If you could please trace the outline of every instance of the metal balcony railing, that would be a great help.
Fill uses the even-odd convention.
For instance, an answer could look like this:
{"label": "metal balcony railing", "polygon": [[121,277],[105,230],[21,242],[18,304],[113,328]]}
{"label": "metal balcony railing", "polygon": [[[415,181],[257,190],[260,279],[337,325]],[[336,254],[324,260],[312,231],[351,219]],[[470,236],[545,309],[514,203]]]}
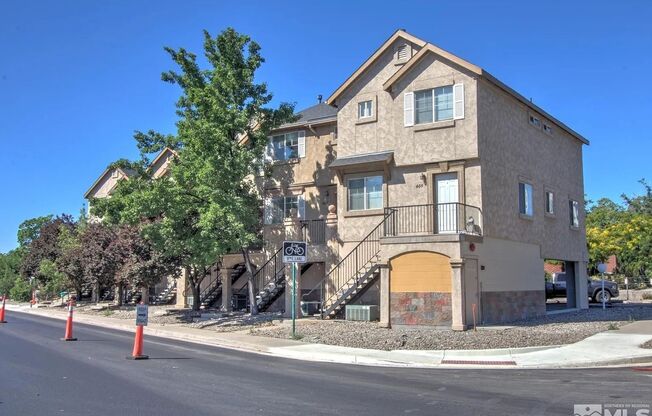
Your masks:
{"label": "metal balcony railing", "polygon": [[482,213],[480,208],[460,203],[444,203],[440,204],[428,204],[391,207],[385,208],[384,236],[395,236],[441,234],[461,234],[482,235]]}
{"label": "metal balcony railing", "polygon": [[315,220],[302,220],[301,225],[303,240],[310,244],[324,244],[326,240],[325,235],[325,220],[321,219]]}

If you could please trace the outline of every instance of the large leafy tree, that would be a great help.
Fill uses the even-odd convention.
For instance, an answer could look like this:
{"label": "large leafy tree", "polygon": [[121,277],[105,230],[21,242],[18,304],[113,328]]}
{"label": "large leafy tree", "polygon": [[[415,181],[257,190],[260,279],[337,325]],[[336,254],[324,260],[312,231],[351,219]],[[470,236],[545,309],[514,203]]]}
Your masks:
{"label": "large leafy tree", "polygon": [[587,240],[589,252],[590,264],[593,268],[598,263],[604,261],[611,255],[617,255],[620,271],[631,276],[652,275],[652,190],[643,179],[641,181],[646,193],[636,196],[622,195],[624,205],[620,205],[606,198],[600,200],[589,208],[587,215]]}
{"label": "large leafy tree", "polygon": [[22,251],[18,248],[7,253],[0,253],[0,296],[4,295],[8,295],[15,282],[20,276],[21,255]]}
{"label": "large leafy tree", "polygon": [[69,230],[75,227],[75,220],[69,215],[63,214],[59,216],[50,218],[44,217],[25,221],[19,228],[19,239],[23,245],[21,247],[24,252],[21,265],[21,275],[25,278],[35,277],[42,285],[47,283],[48,276],[40,273],[42,261],[47,260],[55,263],[61,252],[58,244],[59,236],[63,230]]}
{"label": "large leafy tree", "polygon": [[[142,156],[141,161],[131,164],[140,174],[120,183],[110,199],[94,202],[96,215],[104,216],[106,221],[143,225],[142,233],[163,256],[177,259],[184,270],[195,300],[193,306],[198,310],[200,285],[210,269],[225,254],[247,249],[257,238],[260,222],[260,198],[252,178],[259,171],[269,131],[293,118],[293,105],[282,104],[275,110],[267,107],[272,98],[264,83],[255,83],[255,73],[263,62],[259,45],[246,36],[229,28],[214,38],[204,31],[204,54],[209,67],[201,69],[195,54],[183,49],[165,48],[180,70],[164,72],[161,79],[181,87],[181,95],[177,102],[178,122],[176,136],[168,136],[153,132],[137,133],[135,137]],[[151,179],[143,167],[152,152],[158,151],[166,146],[173,147],[177,154],[166,177]],[[253,283],[249,281],[250,295],[253,300]]]}
{"label": "large leafy tree", "polygon": [[112,250],[122,254],[120,264],[115,275],[115,282],[118,289],[118,304],[121,304],[122,287],[127,284],[133,288],[147,288],[160,282],[164,277],[177,275],[179,266],[177,259],[166,257],[154,248],[150,242],[143,237],[138,227],[127,225],[121,225],[116,232],[116,237]]}

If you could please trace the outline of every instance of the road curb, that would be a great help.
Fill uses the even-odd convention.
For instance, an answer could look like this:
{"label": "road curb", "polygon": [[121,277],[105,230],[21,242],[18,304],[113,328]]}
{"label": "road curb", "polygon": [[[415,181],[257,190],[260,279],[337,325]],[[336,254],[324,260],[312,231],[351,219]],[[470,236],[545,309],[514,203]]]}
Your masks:
{"label": "road curb", "polygon": [[[518,358],[534,353],[563,347],[558,345],[486,350],[450,350],[434,351],[403,350],[387,351],[340,347],[318,344],[310,344],[293,341],[287,341],[285,346],[267,346],[235,340],[184,333],[170,329],[148,326],[145,330],[146,335],[167,339],[232,350],[282,358],[314,362],[324,362],[340,364],[352,364],[368,366],[412,368],[431,368],[484,369],[488,368],[523,369],[553,369],[576,368],[627,367],[632,365],[652,362],[652,354],[643,356],[622,358],[595,362],[583,362],[555,365],[539,365],[535,363],[519,364]],[[92,316],[77,313],[75,321],[81,324],[134,333],[134,326],[126,322],[109,322],[93,320]],[[15,305],[8,305],[7,309],[31,315],[61,320],[68,319],[63,312],[38,309],[28,310]],[[497,361],[513,361],[516,365],[497,365]],[[448,363],[452,360],[460,364]],[[270,343],[279,341],[270,339]]]}

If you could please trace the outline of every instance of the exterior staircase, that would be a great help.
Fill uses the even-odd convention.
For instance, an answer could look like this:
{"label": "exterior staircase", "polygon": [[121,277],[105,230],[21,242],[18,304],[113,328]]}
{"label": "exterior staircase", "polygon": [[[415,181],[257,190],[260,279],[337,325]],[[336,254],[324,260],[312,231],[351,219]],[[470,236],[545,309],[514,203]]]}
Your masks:
{"label": "exterior staircase", "polygon": [[151,303],[154,305],[161,305],[168,304],[172,302],[176,295],[177,289],[177,283],[175,278],[171,283],[169,283],[167,287],[153,299]]}
{"label": "exterior staircase", "polygon": [[284,291],[285,287],[285,265],[282,260],[282,248],[281,248],[273,254],[270,259],[259,268],[254,274],[254,281],[256,297],[256,303],[259,311],[264,311],[275,302]]}
{"label": "exterior staircase", "polygon": [[[222,292],[222,281],[219,270],[217,270],[216,279],[205,289],[200,293],[200,309],[206,309],[211,307],[217,300],[221,298]],[[231,277],[232,277],[231,283],[234,283],[243,275],[246,270],[245,264],[238,264],[233,270]]]}
{"label": "exterior staircase", "polygon": [[315,289],[320,288],[321,296],[321,318],[326,319],[331,319],[339,316],[347,304],[353,300],[373,281],[380,275],[379,259],[380,247],[380,238],[384,235],[385,221],[393,214],[389,213],[359,244],[332,269]]}

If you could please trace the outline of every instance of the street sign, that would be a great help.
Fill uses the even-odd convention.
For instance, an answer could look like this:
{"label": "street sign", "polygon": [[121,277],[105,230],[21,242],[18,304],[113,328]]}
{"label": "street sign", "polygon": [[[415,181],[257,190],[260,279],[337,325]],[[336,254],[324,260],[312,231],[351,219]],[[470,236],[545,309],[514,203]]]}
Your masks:
{"label": "street sign", "polygon": [[307,243],[303,241],[283,241],[283,263],[307,263]]}
{"label": "street sign", "polygon": [[139,326],[147,326],[148,322],[148,305],[142,304],[138,304],[136,307],[136,325]]}

